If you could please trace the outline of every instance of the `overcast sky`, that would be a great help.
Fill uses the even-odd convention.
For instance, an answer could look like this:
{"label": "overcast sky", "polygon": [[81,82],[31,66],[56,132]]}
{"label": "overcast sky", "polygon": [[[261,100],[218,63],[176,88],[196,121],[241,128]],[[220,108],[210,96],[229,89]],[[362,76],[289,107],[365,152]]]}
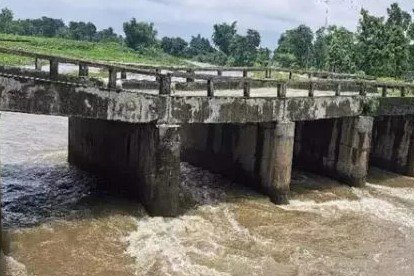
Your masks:
{"label": "overcast sky", "polygon": [[[187,39],[199,33],[209,38],[211,37],[213,23],[239,21],[239,32],[244,32],[248,28],[258,29],[262,35],[262,44],[273,49],[276,45],[280,34],[285,30],[303,23],[308,25],[315,29],[325,24],[327,6],[324,0],[0,0],[0,6],[9,8],[14,11],[17,18],[34,18],[45,16],[60,18],[67,22],[71,20],[78,21],[91,21],[99,28],[113,27],[118,33],[122,33],[122,23],[135,16],[139,21],[147,21],[154,22],[159,33],[159,37],[166,36],[180,36]],[[364,7],[376,15],[385,15],[387,7],[393,2],[397,2],[408,11],[412,11],[414,7],[414,0],[329,0],[329,24],[335,24],[344,26],[350,29],[356,29],[360,8]]]}

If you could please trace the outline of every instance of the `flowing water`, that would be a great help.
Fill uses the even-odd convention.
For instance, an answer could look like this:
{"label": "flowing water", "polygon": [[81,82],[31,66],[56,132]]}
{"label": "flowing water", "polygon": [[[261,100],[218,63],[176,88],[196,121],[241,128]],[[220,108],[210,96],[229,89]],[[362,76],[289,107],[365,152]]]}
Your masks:
{"label": "flowing water", "polygon": [[68,275],[153,275],[414,275],[414,179],[372,169],[367,187],[362,189],[350,188],[327,178],[297,171],[293,175],[291,204],[287,206],[275,206],[265,197],[206,171],[182,163],[182,187],[191,193],[198,205],[180,218],[150,218],[140,204],[112,197],[93,188],[101,180],[67,165],[67,119],[58,117],[1,113],[2,207],[7,246],[6,257],[7,275],[63,276]]}

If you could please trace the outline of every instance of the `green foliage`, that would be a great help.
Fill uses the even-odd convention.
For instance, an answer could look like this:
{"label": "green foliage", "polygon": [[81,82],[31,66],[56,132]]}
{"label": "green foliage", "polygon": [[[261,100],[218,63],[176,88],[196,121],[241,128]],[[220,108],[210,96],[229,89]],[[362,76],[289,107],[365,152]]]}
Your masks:
{"label": "green foliage", "polygon": [[73,22],[73,21],[69,23],[68,33],[67,34],[69,39],[88,41],[92,41],[94,38],[96,34],[97,29],[95,25],[93,23],[89,22],[88,23],[82,22]]}
{"label": "green foliage", "polygon": [[224,53],[228,55],[230,54],[230,45],[233,39],[237,32],[237,23],[236,21],[229,24],[225,23],[219,24],[214,25],[214,29],[213,36],[212,36],[214,44]]}
{"label": "green foliage", "polygon": [[226,65],[227,63],[228,58],[227,55],[220,51],[216,51],[208,53],[199,55],[193,58],[197,61],[222,66]]}
{"label": "green foliage", "polygon": [[326,37],[327,51],[327,66],[330,71],[337,72],[354,72],[356,69],[353,47],[355,43],[354,34],[343,27],[332,26],[328,29],[328,33]]}
{"label": "green foliage", "polygon": [[211,45],[209,40],[208,39],[203,37],[199,34],[197,36],[193,36],[190,42],[189,46],[186,50],[186,56],[192,57],[200,55],[203,55],[214,52],[215,50]]}
{"label": "green foliage", "polygon": [[[146,64],[175,65],[183,65],[187,64],[183,60],[171,56],[156,48],[152,48],[135,51],[118,43],[108,42],[109,43],[97,42],[91,42],[77,41],[59,38],[50,38],[27,36],[21,36],[0,34],[0,47],[7,47],[15,49],[19,49],[47,54],[57,55],[67,57],[113,62],[141,63]],[[33,60],[16,56],[4,55],[0,55],[0,58],[3,64],[15,65],[26,64],[33,64]]]}
{"label": "green foliage", "polygon": [[13,30],[13,12],[10,10],[6,8],[5,8],[1,10],[0,17],[0,32],[5,33],[11,33]]}
{"label": "green foliage", "polygon": [[243,36],[236,34],[231,41],[229,48],[229,55],[228,64],[235,66],[253,66],[257,58],[258,47],[261,40],[260,35],[257,31],[253,30],[248,30],[246,36]]}
{"label": "green foliage", "polygon": [[270,60],[271,50],[267,48],[259,48],[257,51],[256,61],[255,63],[259,66],[269,66],[270,62]]}
{"label": "green foliage", "polygon": [[328,58],[328,50],[327,31],[325,27],[322,27],[316,31],[316,37],[313,48],[313,65],[316,69],[321,70],[328,70],[327,66]]}
{"label": "green foliage", "polygon": [[124,32],[126,36],[125,41],[128,47],[137,50],[145,48],[154,46],[156,43],[156,38],[157,32],[154,27],[154,23],[138,22],[133,17],[129,22],[125,22],[123,25]]}
{"label": "green foliage", "polygon": [[[293,67],[297,66],[303,68],[308,68],[312,57],[313,37],[313,33],[309,26],[301,25],[295,29],[289,30],[282,34],[278,44],[279,44],[278,48],[275,51],[275,61],[282,66]],[[290,60],[293,62],[290,64],[286,64]]]}
{"label": "green foliage", "polygon": [[186,48],[188,44],[185,40],[179,37],[174,38],[164,37],[161,41],[161,48],[167,53],[176,56],[181,56],[181,57],[185,55]]}

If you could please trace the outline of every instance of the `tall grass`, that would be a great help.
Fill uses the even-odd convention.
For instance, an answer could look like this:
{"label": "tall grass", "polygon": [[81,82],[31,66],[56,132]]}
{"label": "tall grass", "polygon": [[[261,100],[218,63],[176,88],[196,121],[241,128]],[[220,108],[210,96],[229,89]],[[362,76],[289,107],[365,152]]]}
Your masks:
{"label": "tall grass", "polygon": [[[138,52],[118,43],[104,43],[77,41],[59,38],[49,38],[0,34],[0,46],[14,49],[18,49],[37,52],[45,54],[51,54],[60,56],[93,60],[138,63],[160,65],[184,65],[185,61],[167,54],[158,49],[149,49]],[[0,54],[0,64],[13,65],[19,65],[33,63],[31,59],[15,56]]]}

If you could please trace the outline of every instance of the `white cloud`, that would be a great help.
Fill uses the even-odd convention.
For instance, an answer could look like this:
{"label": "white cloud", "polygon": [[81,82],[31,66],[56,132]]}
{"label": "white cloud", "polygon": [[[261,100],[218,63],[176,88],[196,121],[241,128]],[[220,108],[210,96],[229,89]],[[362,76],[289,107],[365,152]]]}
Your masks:
{"label": "white cloud", "polygon": [[[178,35],[188,38],[199,33],[210,38],[213,24],[225,21],[229,22],[238,20],[240,31],[250,28],[258,29],[263,35],[263,44],[270,47],[274,47],[281,32],[288,28],[292,28],[302,23],[306,24],[315,29],[320,26],[325,24],[326,12],[325,0],[189,0],[85,0],[81,1],[67,0],[38,0],[34,1],[20,0],[2,0],[1,5],[13,9],[18,17],[37,17],[45,15],[69,20],[78,20],[91,21],[101,28],[113,26],[118,32],[122,32],[122,22],[134,17],[141,20],[154,22],[159,30],[160,35]],[[385,15],[387,6],[396,0],[329,0],[329,24],[343,25],[351,29],[356,29],[360,7],[365,7],[373,13],[379,15]],[[397,1],[404,9],[411,11],[414,5],[411,0],[401,0]]]}

